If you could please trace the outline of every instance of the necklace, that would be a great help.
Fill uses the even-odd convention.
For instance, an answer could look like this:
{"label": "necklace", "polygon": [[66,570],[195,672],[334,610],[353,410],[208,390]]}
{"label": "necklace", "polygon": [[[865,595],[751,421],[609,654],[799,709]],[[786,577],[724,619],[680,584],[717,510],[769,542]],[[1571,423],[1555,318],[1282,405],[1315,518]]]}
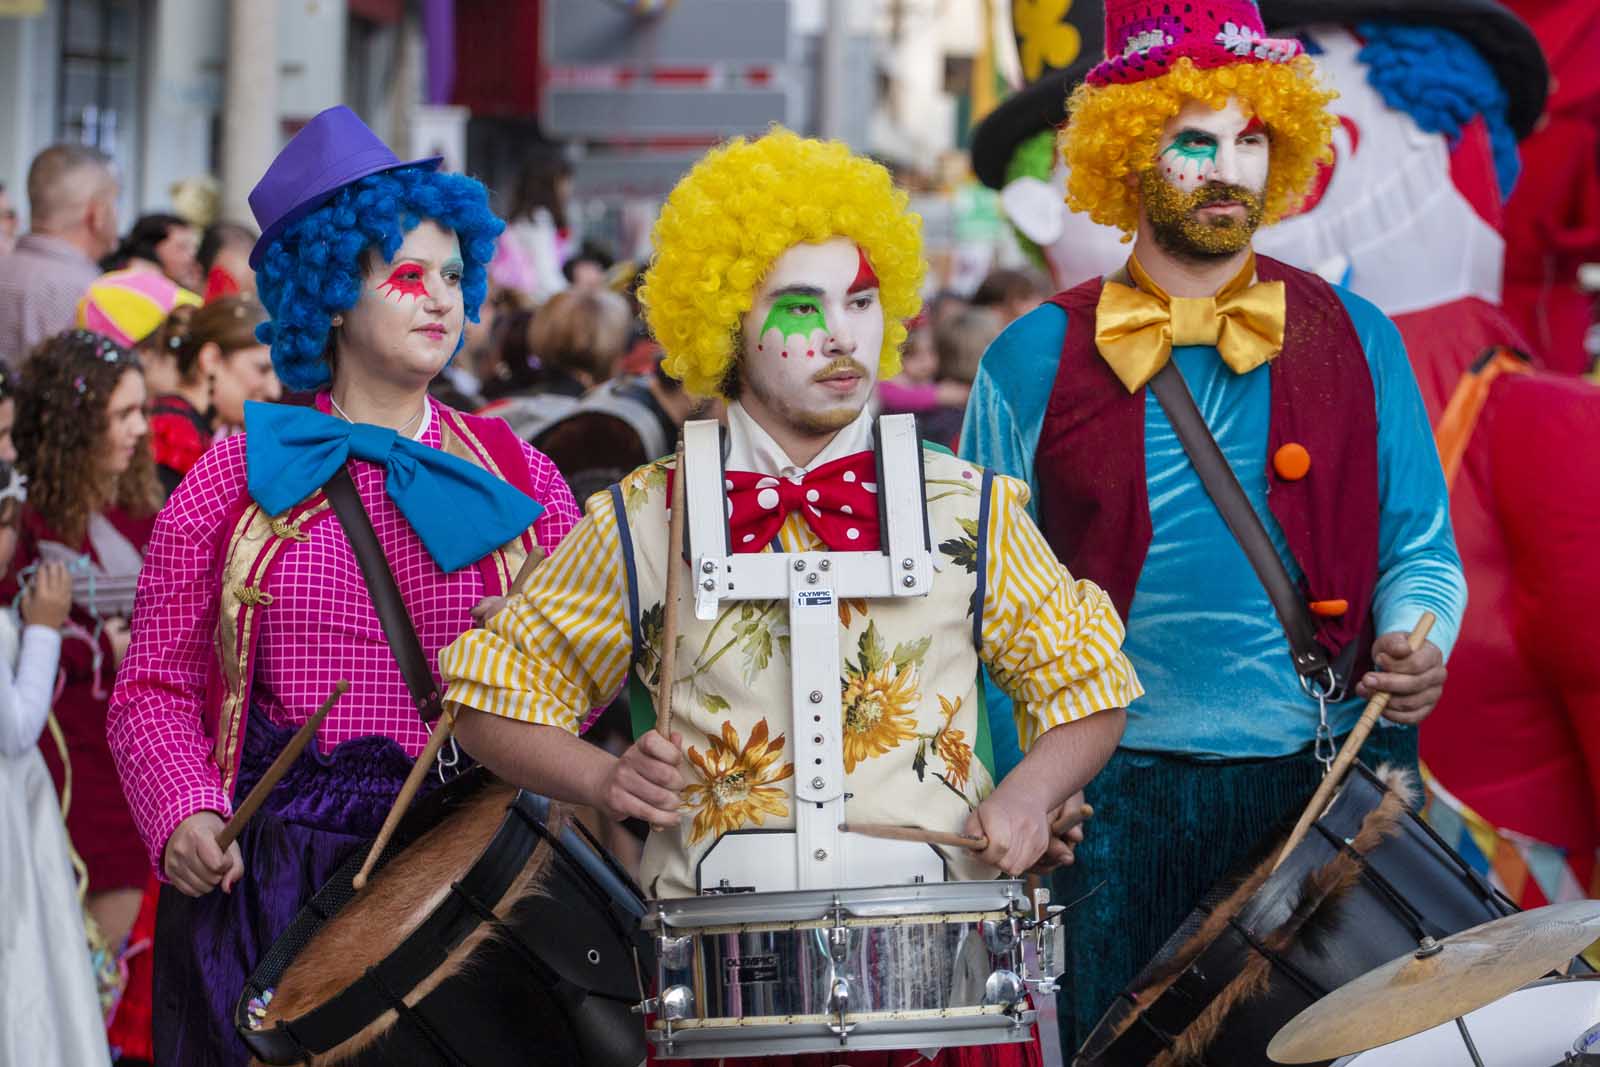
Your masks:
{"label": "necklace", "polygon": [[[427,401],[425,398],[418,412],[394,431],[399,435],[406,436],[413,423],[417,423],[427,410]],[[329,397],[330,403],[336,413],[348,423],[355,424],[356,420],[352,419],[330,393]]]}

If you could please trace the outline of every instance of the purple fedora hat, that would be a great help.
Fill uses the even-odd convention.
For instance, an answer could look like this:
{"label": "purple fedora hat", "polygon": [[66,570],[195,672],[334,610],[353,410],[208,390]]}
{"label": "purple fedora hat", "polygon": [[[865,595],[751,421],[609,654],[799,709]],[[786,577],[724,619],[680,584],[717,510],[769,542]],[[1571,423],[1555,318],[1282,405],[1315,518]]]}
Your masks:
{"label": "purple fedora hat", "polygon": [[438,167],[442,156],[402,162],[348,107],[336,106],[318,113],[284,146],[247,198],[262,234],[248,257],[252,268],[259,270],[265,251],[289,227],[327,201],[339,189],[368,175],[406,166]]}

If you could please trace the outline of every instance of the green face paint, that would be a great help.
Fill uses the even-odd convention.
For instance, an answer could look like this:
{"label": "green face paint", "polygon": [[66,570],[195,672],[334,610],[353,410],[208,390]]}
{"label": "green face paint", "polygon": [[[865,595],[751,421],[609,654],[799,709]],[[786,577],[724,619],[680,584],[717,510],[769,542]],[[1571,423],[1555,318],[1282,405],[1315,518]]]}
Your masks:
{"label": "green face paint", "polygon": [[790,337],[809,338],[814,331],[829,332],[818,298],[795,294],[785,294],[775,300],[761,327],[761,336],[765,336],[769,330],[778,329],[785,344]]}

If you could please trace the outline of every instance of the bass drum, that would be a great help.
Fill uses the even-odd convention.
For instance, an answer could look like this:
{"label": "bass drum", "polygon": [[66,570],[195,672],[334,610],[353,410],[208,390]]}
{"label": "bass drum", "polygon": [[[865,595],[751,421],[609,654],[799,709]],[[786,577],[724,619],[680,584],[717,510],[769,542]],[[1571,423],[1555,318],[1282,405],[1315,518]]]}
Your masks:
{"label": "bass drum", "polygon": [[645,1058],[644,1022],[630,1009],[640,1000],[639,967],[653,967],[652,945],[639,931],[645,908],[639,889],[569,813],[546,799],[496,782],[480,767],[420,801],[408,812],[364,891],[351,888],[367,850],[360,847],[299,914],[254,971],[235,1009],[235,1026],[254,1056],[266,1064],[433,1065],[492,1067],[506,1063],[635,1067]]}
{"label": "bass drum", "polygon": [[1280,867],[1271,869],[1285,835],[1275,834],[1255,850],[1256,860],[1217,886],[1102,1018],[1074,1060],[1077,1067],[1273,1067],[1264,1050],[1276,1032],[1302,1010],[1341,985],[1417,947],[1425,936],[1440,938],[1517,911],[1433,832],[1411,808],[1412,776],[1401,773],[1385,781],[1358,763],[1346,778],[1332,804]]}

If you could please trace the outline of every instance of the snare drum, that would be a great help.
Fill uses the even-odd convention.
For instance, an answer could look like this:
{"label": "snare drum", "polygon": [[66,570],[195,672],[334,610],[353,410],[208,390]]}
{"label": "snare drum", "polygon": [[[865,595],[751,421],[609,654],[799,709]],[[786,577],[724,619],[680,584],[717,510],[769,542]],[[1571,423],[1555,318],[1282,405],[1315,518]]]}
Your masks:
{"label": "snare drum", "polygon": [[1060,925],[1042,915],[1043,901],[1031,907],[1018,880],[914,884],[873,888],[717,895],[655,901],[644,926],[656,935],[658,982],[650,1038],[660,1059],[684,1059],[1003,1044],[1030,1040],[1034,1016],[1025,993],[1051,992],[1062,954]]}
{"label": "snare drum", "polygon": [[[1593,1052],[1580,1046],[1588,1029],[1600,1023],[1600,975],[1579,978],[1546,980],[1532,984],[1466,1016],[1464,1020],[1482,1062],[1493,1067],[1561,1067],[1569,1054]],[[1335,1067],[1455,1067],[1471,1062],[1459,1030],[1453,1021],[1403,1040],[1335,1061]]]}

